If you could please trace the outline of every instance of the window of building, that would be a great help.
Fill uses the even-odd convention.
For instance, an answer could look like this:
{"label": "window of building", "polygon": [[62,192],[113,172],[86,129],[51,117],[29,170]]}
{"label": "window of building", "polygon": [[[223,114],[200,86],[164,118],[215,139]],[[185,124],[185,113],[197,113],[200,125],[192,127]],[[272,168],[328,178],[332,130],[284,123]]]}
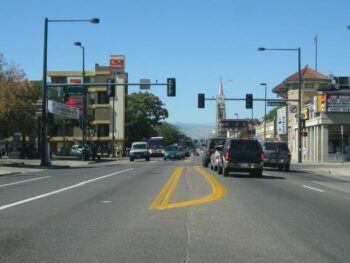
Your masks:
{"label": "window of building", "polygon": [[345,153],[343,154],[348,154],[348,135],[346,134],[343,135],[343,140],[341,134],[337,133],[339,134],[329,134],[328,147],[328,153],[331,154],[340,154]]}
{"label": "window of building", "polygon": [[305,87],[304,85],[305,89],[314,89],[314,83],[305,83]]}
{"label": "window of building", "polygon": [[108,104],[109,102],[109,97],[108,97],[106,92],[100,92],[98,95],[98,104]]}
{"label": "window of building", "polygon": [[88,97],[89,104],[96,104],[96,100],[97,94],[95,93],[90,93],[89,92]]}
{"label": "window of building", "polygon": [[106,125],[98,125],[98,136],[101,137],[108,137],[109,135],[109,126],[108,124]]}

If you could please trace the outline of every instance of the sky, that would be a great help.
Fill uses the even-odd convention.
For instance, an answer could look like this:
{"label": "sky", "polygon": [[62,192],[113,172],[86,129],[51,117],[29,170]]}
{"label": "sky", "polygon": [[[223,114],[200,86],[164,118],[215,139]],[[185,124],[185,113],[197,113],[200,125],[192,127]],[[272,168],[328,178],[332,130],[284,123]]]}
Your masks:
{"label": "sky", "polygon": [[[197,109],[197,93],[204,93],[206,98],[216,97],[221,77],[225,98],[245,98],[245,93],[252,93],[255,98],[264,98],[264,88],[260,83],[267,83],[267,98],[275,99],[277,95],[270,91],[289,76],[298,71],[298,52],[272,51],[258,52],[257,47],[274,48],[301,48],[301,65],[315,68],[315,49],[314,36],[318,36],[318,48],[317,65],[318,71],[326,75],[350,76],[350,30],[346,30],[350,22],[350,0],[295,0],[291,1],[261,0],[84,0],[30,0],[0,0],[1,6],[0,30],[1,34],[0,51],[8,61],[16,64],[26,73],[29,80],[42,80],[44,29],[44,19],[88,19],[96,17],[100,19],[100,24],[80,23],[49,23],[48,32],[48,71],[79,71],[82,67],[82,53],[80,48],[73,45],[78,40],[85,46],[85,71],[94,70],[95,63],[108,66],[110,55],[124,55],[130,83],[138,83],[140,79],[149,79],[153,82],[165,83],[168,77],[175,77],[177,85],[177,97],[166,97],[166,86],[155,86],[149,91],[160,97],[169,112],[168,122],[207,124],[215,124],[215,101],[206,101],[205,109]],[[245,101],[226,101],[226,118],[236,118],[236,112],[240,118],[251,118],[251,110],[245,109]],[[264,102],[254,102],[254,117],[264,117]],[[131,86],[129,92],[138,92],[138,87]]]}

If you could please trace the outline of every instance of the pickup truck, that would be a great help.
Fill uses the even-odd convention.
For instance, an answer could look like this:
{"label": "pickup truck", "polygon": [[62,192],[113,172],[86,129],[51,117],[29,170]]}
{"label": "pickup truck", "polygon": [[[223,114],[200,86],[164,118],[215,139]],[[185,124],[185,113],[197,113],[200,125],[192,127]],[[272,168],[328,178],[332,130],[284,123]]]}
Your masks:
{"label": "pickup truck", "polygon": [[220,159],[218,163],[218,174],[223,174],[226,178],[230,172],[249,172],[250,176],[262,177],[264,155],[261,144],[257,140],[243,139],[227,139],[224,144],[223,150],[220,155]]}

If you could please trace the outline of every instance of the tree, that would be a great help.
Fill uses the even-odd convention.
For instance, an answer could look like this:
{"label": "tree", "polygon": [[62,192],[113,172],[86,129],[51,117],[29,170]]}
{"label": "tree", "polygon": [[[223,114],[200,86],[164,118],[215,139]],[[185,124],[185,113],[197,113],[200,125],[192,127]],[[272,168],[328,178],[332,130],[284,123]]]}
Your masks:
{"label": "tree", "polygon": [[9,65],[2,54],[0,54],[0,116],[1,128],[0,135],[2,138],[11,136],[16,132],[29,135],[32,133],[35,126],[35,122],[33,118],[35,117],[35,109],[33,104],[36,100],[36,98],[34,90],[26,78],[25,73],[14,64]]}
{"label": "tree", "polygon": [[171,144],[178,143],[182,137],[182,135],[181,131],[179,131],[177,127],[164,121],[164,122],[159,123],[155,128],[157,135],[158,136],[164,137],[165,142],[167,145]]}
{"label": "tree", "polygon": [[127,144],[130,145],[134,141],[145,140],[152,136],[156,135],[155,127],[159,124],[160,121],[168,117],[168,112],[166,108],[164,108],[165,104],[156,96],[150,93],[146,92],[139,92],[128,95],[127,100],[128,105],[126,110],[127,116],[126,131],[127,129]]}
{"label": "tree", "polygon": [[271,110],[266,114],[266,119],[267,123],[269,121],[271,121],[277,118],[277,112],[278,108],[275,108]]}
{"label": "tree", "polygon": [[34,134],[36,122],[35,121],[35,109],[34,104],[36,100],[36,96],[33,87],[27,79],[25,73],[16,65],[7,63],[3,55],[0,52],[0,131],[0,137],[5,138],[13,136],[15,132],[20,132],[22,135],[22,148],[24,150],[25,136],[30,136]]}

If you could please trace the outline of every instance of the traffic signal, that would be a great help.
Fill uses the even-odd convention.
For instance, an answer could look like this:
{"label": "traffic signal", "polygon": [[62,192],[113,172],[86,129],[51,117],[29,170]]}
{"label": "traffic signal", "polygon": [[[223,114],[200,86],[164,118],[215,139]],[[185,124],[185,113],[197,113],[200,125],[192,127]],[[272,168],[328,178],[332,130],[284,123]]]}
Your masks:
{"label": "traffic signal", "polygon": [[198,95],[198,108],[205,108],[205,94],[201,93],[199,94]]}
{"label": "traffic signal", "polygon": [[246,108],[248,109],[252,109],[253,107],[253,94],[246,94]]}
{"label": "traffic signal", "polygon": [[176,96],[176,79],[174,78],[168,78],[167,81],[167,96],[173,97]]}
{"label": "traffic signal", "polygon": [[113,79],[107,79],[108,86],[107,87],[107,96],[110,97],[115,97],[115,87],[116,89],[115,80]]}

